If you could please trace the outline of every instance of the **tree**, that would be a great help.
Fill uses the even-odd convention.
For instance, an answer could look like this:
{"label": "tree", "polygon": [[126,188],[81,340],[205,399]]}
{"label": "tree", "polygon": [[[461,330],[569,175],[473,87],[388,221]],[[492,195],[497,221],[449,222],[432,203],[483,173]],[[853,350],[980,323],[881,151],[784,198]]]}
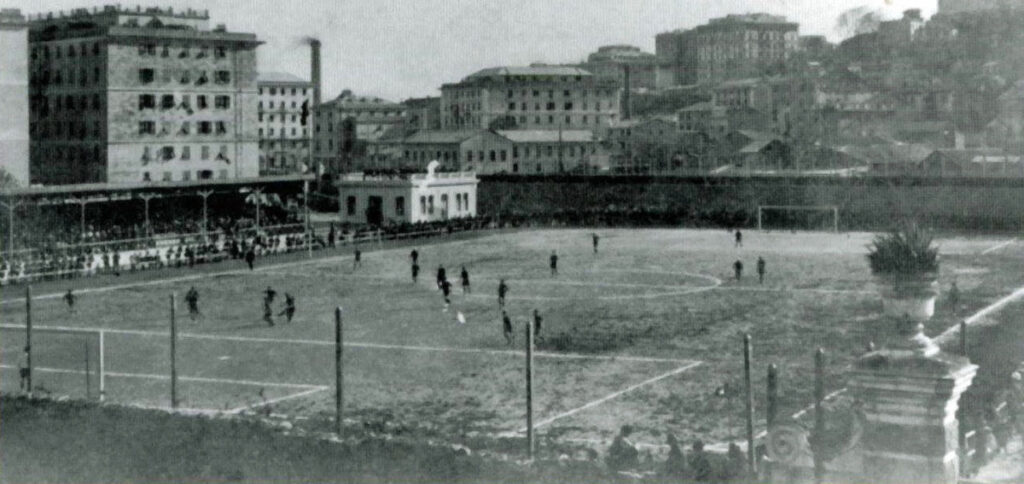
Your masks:
{"label": "tree", "polygon": [[0,167],[0,191],[11,189],[19,187],[19,184],[15,177],[8,172],[4,168]]}

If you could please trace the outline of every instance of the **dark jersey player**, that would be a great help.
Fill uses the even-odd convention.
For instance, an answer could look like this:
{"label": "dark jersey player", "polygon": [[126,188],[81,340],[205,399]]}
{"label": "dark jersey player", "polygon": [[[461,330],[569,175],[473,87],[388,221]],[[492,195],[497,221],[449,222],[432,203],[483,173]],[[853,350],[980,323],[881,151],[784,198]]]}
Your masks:
{"label": "dark jersey player", "polygon": [[551,276],[557,275],[557,269],[558,257],[555,251],[552,251],[550,258],[549,257],[550,263]]}
{"label": "dark jersey player", "polygon": [[439,266],[437,270],[436,279],[437,286],[440,290],[442,288],[443,282],[447,281],[445,268]]}
{"label": "dark jersey player", "polygon": [[412,265],[411,269],[412,275],[412,279],[414,284],[417,282],[420,269],[420,267],[415,261]]}
{"label": "dark jersey player", "polygon": [[193,321],[197,320],[201,315],[198,304],[199,300],[199,293],[193,285],[186,294],[185,299],[188,306],[190,318]]}
{"label": "dark jersey player", "polygon": [[447,280],[441,281],[441,290],[443,294],[445,305],[445,310],[447,313],[450,303],[451,283]]}
{"label": "dark jersey player", "polygon": [[73,289],[68,289],[63,298],[68,307],[69,314],[75,312],[75,308],[74,308],[76,301],[76,297],[73,293]]}
{"label": "dark jersey player", "polygon": [[513,345],[514,341],[512,323],[506,311],[502,310],[502,320],[503,334],[506,341],[509,346]]}
{"label": "dark jersey player", "polygon": [[296,307],[295,298],[289,293],[285,293],[285,309],[277,316],[285,315],[288,323],[291,323],[294,315],[296,311]]}
{"label": "dark jersey player", "polygon": [[419,255],[418,251],[415,249],[413,249],[410,254],[410,257],[414,265],[418,263],[418,259]]}
{"label": "dark jersey player", "polygon": [[508,294],[509,287],[506,283],[505,279],[501,279],[499,283],[498,290],[498,303],[500,308],[503,308],[505,306],[506,298],[507,292]]}
{"label": "dark jersey player", "polygon": [[599,238],[598,234],[594,233],[592,234],[593,252],[596,254],[598,251],[599,242],[600,238]]}
{"label": "dark jersey player", "polygon": [[736,260],[733,265],[735,278],[737,281],[741,281],[743,269],[743,264],[741,260]]}
{"label": "dark jersey player", "polygon": [[763,284],[766,273],[766,262],[763,257],[759,257],[758,259],[756,268],[759,280],[759,284]]}
{"label": "dark jersey player", "polygon": [[470,280],[469,273],[463,265],[460,275],[462,290],[464,294],[471,293]]}
{"label": "dark jersey player", "polygon": [[742,233],[741,231],[737,229],[735,233],[735,247],[742,247]]}

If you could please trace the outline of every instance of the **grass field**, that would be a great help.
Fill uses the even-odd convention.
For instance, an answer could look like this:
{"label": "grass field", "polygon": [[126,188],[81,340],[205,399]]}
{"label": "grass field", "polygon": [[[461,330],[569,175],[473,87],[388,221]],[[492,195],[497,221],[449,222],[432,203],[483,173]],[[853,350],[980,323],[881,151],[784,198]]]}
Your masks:
{"label": "grass field", "polygon": [[[639,442],[658,443],[668,431],[686,439],[731,440],[742,436],[742,333],[751,333],[754,343],[754,382],[759,416],[764,407],[764,372],[770,362],[780,366],[782,411],[793,413],[810,402],[814,348],[824,347],[828,354],[828,391],[843,387],[842,370],[872,341],[884,344],[880,305],[864,256],[871,234],[747,232],[742,249],[734,247],[729,232],[685,230],[601,230],[600,253],[593,254],[589,230],[545,230],[502,234],[419,247],[422,272],[416,285],[410,280],[408,248],[366,252],[358,269],[345,251],[314,260],[262,261],[252,273],[233,262],[202,274],[179,272],[158,280],[111,281],[80,290],[76,313],[69,313],[57,287],[36,294],[32,321],[39,327],[104,328],[108,401],[154,406],[169,406],[169,294],[178,296],[180,405],[205,412],[268,411],[299,417],[328,414],[333,408],[334,306],[344,307],[345,408],[351,418],[429,426],[457,441],[468,436],[516,434],[525,424],[523,328],[534,308],[544,317],[536,361],[535,418],[541,435],[581,441],[608,440],[623,423],[635,425]],[[1006,239],[952,238],[941,240],[943,290],[955,279],[963,295],[955,314],[943,298],[927,331],[934,336],[1022,287],[1024,245]],[[58,394],[85,395],[83,338],[39,333],[36,337],[36,383]],[[262,322],[261,293],[268,285],[278,291],[278,311],[286,291],[297,296],[296,321],[271,327]],[[1,391],[17,391],[16,364],[24,332],[0,330]],[[472,275],[472,294],[454,289],[453,306],[446,313],[433,276],[441,264],[455,284],[463,264]],[[505,277],[511,289],[507,309],[515,322],[517,341],[509,348],[502,335],[495,287]],[[15,294],[4,293],[0,316],[4,324],[24,324],[24,305]],[[191,323],[181,299],[192,284],[199,290],[203,319]],[[755,268],[758,255],[767,260],[768,280],[758,285]],[[549,274],[548,257],[554,249],[559,253],[559,275]],[[741,282],[732,277],[732,263],[740,258],[746,267]],[[975,319],[998,318],[1000,306]],[[729,396],[714,395],[723,386],[738,390]],[[468,323],[455,321],[461,311]]]}

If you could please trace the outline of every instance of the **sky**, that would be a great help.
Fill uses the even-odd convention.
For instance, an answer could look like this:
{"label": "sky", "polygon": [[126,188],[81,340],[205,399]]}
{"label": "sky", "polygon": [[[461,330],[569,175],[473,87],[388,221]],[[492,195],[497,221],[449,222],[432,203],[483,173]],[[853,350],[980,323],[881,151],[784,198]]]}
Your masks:
{"label": "sky", "polygon": [[[140,0],[120,3],[124,7],[144,6],[209,9],[211,26],[222,23],[231,31],[255,33],[265,44],[259,47],[259,70],[288,72],[309,79],[309,52],[300,39],[310,35],[322,39],[324,99],[331,99],[347,88],[358,94],[379,96],[392,100],[438,95],[440,84],[459,81],[479,69],[503,65],[525,65],[535,62],[555,63],[578,62],[603,44],[631,44],[653,53],[656,33],[703,24],[709,19],[732,13],[764,12],[784,15],[800,24],[801,35],[825,35],[834,41],[839,40],[836,27],[839,14],[856,7],[883,10],[892,19],[908,8],[920,8],[927,17],[936,11],[936,0]],[[30,14],[97,6],[115,1],[63,0],[0,0],[0,7],[14,7]]]}

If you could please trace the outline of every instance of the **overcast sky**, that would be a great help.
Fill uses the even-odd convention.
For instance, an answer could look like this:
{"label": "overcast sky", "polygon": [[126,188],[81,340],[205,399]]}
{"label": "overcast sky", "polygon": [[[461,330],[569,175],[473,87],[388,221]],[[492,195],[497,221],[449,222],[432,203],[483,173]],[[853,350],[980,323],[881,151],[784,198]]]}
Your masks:
{"label": "overcast sky", "polygon": [[[800,34],[823,34],[837,41],[836,20],[843,11],[862,6],[885,10],[891,17],[908,8],[921,8],[927,17],[934,13],[937,0],[175,0],[140,0],[120,5],[210,9],[211,24],[225,23],[230,31],[255,32],[266,44],[259,48],[260,70],[283,71],[309,78],[309,53],[299,40],[309,34],[323,40],[324,99],[332,98],[345,88],[394,100],[438,94],[441,83],[455,82],[478,69],[500,65],[524,65],[534,62],[558,63],[579,61],[600,45],[626,43],[654,52],[654,37],[658,32],[695,26],[728,13],[765,12],[784,15],[800,23]],[[0,6],[21,8],[26,14],[102,5],[104,0],[0,0]]]}

